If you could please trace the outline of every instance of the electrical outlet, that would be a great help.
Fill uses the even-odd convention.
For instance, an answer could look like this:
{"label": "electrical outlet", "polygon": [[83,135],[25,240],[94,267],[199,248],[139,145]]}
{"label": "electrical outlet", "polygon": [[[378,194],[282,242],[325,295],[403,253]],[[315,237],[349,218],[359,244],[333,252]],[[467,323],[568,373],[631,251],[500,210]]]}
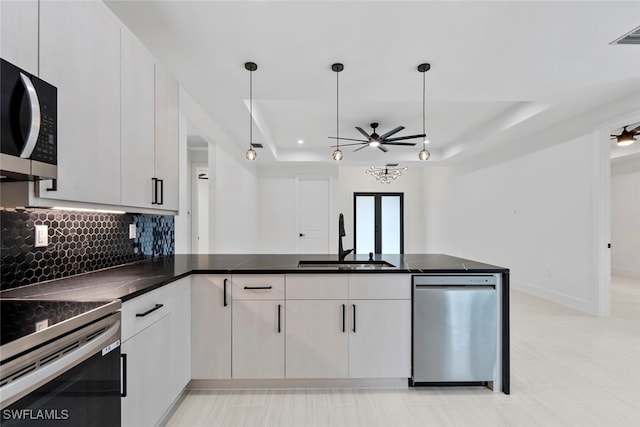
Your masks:
{"label": "electrical outlet", "polygon": [[129,238],[131,239],[135,239],[136,237],[136,227],[135,223],[133,223],[129,225]]}
{"label": "electrical outlet", "polygon": [[35,247],[44,247],[48,246],[48,226],[46,225],[35,225]]}
{"label": "electrical outlet", "polygon": [[36,332],[37,332],[46,328],[49,326],[48,321],[48,319],[46,319],[39,322],[36,322],[35,327]]}

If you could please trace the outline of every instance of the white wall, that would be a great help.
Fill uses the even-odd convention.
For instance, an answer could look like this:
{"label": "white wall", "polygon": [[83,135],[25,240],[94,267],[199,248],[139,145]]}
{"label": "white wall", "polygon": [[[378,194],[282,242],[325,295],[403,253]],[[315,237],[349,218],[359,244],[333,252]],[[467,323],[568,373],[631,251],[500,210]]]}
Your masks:
{"label": "white wall", "polygon": [[211,253],[254,253],[257,246],[257,215],[258,211],[257,194],[257,179],[255,173],[244,165],[245,158],[231,155],[219,146],[212,144],[209,148],[210,204],[210,240]]}
{"label": "white wall", "polygon": [[511,287],[589,312],[597,313],[598,278],[594,271],[595,256],[593,207],[599,195],[593,185],[595,174],[599,173],[598,140],[590,134],[528,155],[478,170],[464,170],[452,168],[431,168],[424,171],[424,187],[426,228],[424,236],[428,252],[441,252],[511,268]]}
{"label": "white wall", "polygon": [[611,226],[612,246],[611,255],[612,271],[617,274],[629,275],[640,277],[640,158],[636,157],[625,161],[616,162],[612,164],[611,194]]}
{"label": "white wall", "polygon": [[191,236],[190,193],[190,179],[189,175],[190,167],[188,158],[187,141],[187,120],[181,113],[179,123],[179,171],[179,208],[178,213],[174,218],[175,236],[174,234],[175,250],[175,254],[186,254],[191,252]]}

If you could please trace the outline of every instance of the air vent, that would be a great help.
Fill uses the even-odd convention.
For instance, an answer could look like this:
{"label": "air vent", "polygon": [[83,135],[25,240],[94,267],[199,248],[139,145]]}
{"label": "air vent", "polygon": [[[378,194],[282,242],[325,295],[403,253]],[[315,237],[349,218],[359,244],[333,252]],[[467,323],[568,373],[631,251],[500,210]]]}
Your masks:
{"label": "air vent", "polygon": [[263,144],[259,143],[253,143],[250,145],[254,148],[263,148]]}
{"label": "air vent", "polygon": [[621,37],[610,43],[613,44],[626,44],[624,45],[632,44],[630,45],[636,44],[640,44],[640,26],[627,33]]}

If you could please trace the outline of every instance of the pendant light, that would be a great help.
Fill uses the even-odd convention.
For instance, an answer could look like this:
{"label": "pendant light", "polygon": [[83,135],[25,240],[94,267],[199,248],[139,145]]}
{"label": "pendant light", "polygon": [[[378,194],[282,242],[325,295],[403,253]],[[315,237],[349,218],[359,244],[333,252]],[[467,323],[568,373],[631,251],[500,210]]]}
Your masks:
{"label": "pendant light", "polygon": [[339,128],[339,73],[344,70],[344,65],[340,63],[334,63],[331,68],[336,74],[336,132],[337,142],[336,149],[332,155],[333,160],[338,161],[342,160],[343,154],[340,149]]}
{"label": "pendant light", "polygon": [[252,92],[252,75],[254,71],[258,68],[256,63],[252,62],[246,62],[244,66],[246,70],[250,71],[250,116],[249,114],[250,120],[250,143],[249,148],[246,153],[246,158],[251,161],[256,160],[257,154],[254,148],[252,136],[253,122],[252,105],[253,107]]}
{"label": "pendant light", "polygon": [[422,102],[422,128],[424,136],[422,145],[422,149],[419,153],[418,156],[421,161],[429,160],[430,156],[430,152],[426,149],[426,145],[429,142],[426,136],[425,125],[425,92],[426,94],[425,85],[425,73],[430,70],[431,67],[429,63],[423,63],[418,66],[417,69],[422,75],[423,79]]}

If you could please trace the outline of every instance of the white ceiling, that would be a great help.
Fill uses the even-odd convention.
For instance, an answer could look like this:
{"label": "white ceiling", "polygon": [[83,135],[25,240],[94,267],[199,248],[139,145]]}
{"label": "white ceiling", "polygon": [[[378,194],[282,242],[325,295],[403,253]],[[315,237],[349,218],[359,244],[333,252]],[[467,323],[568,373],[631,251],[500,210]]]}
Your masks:
{"label": "white ceiling", "polygon": [[[426,73],[427,99],[426,127],[434,162],[452,162],[497,148],[508,138],[529,136],[618,98],[640,90],[640,46],[608,44],[640,24],[640,1],[536,1],[406,1],[107,1],[108,6],[178,78],[182,86],[240,148],[249,145],[249,72],[244,69],[245,61],[256,61],[259,69],[253,73],[254,93],[254,142],[264,143],[257,162],[290,161],[331,161],[332,141],[327,137],[336,135],[336,75],[330,68],[333,62],[341,62],[346,67],[340,75],[340,137],[359,138],[355,125],[370,131],[369,122],[380,122],[379,134],[401,124],[407,128],[396,136],[422,132],[422,74],[415,69],[422,62],[432,63],[432,70]],[[344,148],[345,163],[359,164],[416,161],[420,145],[413,147],[392,147],[387,154],[370,147],[354,153]],[[596,123],[583,123],[588,133]]]}

